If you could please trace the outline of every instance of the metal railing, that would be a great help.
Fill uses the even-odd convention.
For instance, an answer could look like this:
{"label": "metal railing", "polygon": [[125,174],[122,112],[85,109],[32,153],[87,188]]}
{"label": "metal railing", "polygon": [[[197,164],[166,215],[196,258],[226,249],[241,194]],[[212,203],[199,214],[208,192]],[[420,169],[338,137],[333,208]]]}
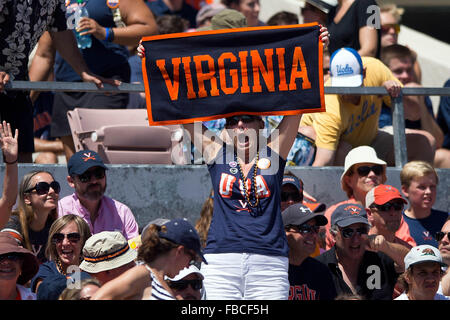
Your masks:
{"label": "metal railing", "polygon": [[[401,93],[399,97],[393,99],[392,113],[393,133],[395,156],[395,167],[403,167],[407,162],[407,151],[404,120],[404,111],[402,97],[404,95],[450,96],[450,87],[422,87],[418,88],[407,87],[401,89]],[[101,89],[97,88],[95,84],[82,82],[46,82],[12,81],[6,84],[5,89],[20,91],[26,90],[45,91],[86,92],[122,93],[131,92],[144,92],[144,84],[137,84],[123,83],[117,87],[106,84]],[[377,95],[387,95],[388,93],[384,87],[324,87],[324,94]]]}

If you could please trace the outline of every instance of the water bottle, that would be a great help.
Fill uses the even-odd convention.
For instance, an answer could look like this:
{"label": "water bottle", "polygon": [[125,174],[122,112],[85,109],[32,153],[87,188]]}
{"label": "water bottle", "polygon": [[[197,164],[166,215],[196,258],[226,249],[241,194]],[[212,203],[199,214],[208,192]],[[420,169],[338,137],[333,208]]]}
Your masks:
{"label": "water bottle", "polygon": [[[75,30],[76,34],[76,37],[78,48],[83,49],[90,48],[92,44],[92,39],[90,34],[84,35],[80,35],[80,33],[79,32]],[[85,6],[82,6],[83,0],[77,0],[78,4],[78,6],[76,10],[75,11],[75,24],[77,28],[79,23],[79,22],[82,17],[89,17],[88,11],[87,10]]]}

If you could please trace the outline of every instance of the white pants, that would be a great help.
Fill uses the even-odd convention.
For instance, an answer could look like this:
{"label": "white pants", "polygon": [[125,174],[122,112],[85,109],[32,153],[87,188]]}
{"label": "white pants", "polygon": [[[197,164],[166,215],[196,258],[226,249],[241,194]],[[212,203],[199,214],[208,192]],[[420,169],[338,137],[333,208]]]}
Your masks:
{"label": "white pants", "polygon": [[206,254],[207,265],[203,263],[201,269],[204,276],[204,284],[206,292],[206,298],[209,300],[287,300],[289,293],[288,266],[288,258],[280,256],[270,256],[257,254],[239,253],[223,253],[219,254]]}

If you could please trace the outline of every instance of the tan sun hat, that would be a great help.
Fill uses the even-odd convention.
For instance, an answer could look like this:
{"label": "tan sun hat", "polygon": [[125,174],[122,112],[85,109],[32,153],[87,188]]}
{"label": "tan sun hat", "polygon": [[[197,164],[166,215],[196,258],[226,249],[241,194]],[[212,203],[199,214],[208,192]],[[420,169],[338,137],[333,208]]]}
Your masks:
{"label": "tan sun hat", "polygon": [[93,235],[87,240],[83,248],[84,259],[80,265],[80,269],[89,273],[98,273],[100,272],[114,269],[124,265],[136,259],[137,255],[137,251],[130,248],[128,242],[120,232],[116,231],[104,231]]}
{"label": "tan sun hat", "polygon": [[368,146],[358,146],[360,147],[353,148],[347,155],[345,159],[344,167],[344,171],[341,176],[341,186],[344,191],[347,191],[346,186],[344,182],[344,177],[352,166],[356,164],[363,163],[371,163],[375,164],[382,165],[386,168],[387,163],[381,159],[379,159],[375,151],[372,147]]}

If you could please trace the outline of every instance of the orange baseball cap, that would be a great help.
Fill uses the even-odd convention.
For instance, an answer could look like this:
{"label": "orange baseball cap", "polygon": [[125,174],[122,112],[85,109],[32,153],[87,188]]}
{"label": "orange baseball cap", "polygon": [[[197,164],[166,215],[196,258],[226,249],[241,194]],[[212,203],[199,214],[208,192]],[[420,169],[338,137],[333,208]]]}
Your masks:
{"label": "orange baseball cap", "polygon": [[401,199],[407,205],[407,201],[403,198],[398,189],[390,185],[381,184],[371,189],[366,195],[366,207],[370,207],[373,204],[382,205],[394,199]]}

